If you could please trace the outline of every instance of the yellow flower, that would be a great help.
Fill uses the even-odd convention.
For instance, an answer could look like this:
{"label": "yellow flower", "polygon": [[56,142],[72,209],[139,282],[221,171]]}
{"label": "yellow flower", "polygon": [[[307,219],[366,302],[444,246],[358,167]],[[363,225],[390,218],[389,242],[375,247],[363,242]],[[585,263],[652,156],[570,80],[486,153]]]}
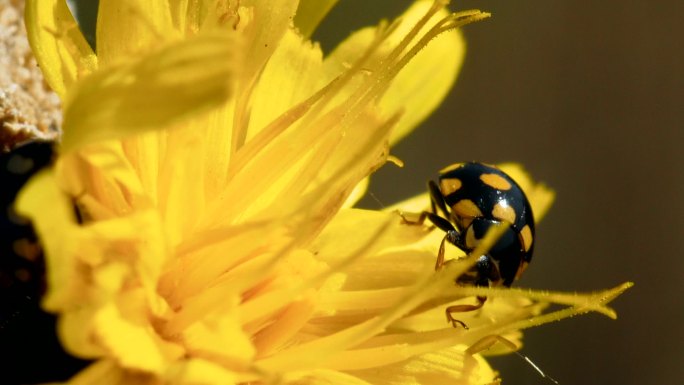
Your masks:
{"label": "yellow flower", "polygon": [[[64,102],[63,138],[55,167],[34,177],[21,193],[17,207],[33,220],[46,252],[49,287],[42,307],[59,315],[59,335],[68,352],[95,362],[71,380],[75,383],[119,384],[142,383],[203,384],[262,383],[327,384],[488,383],[497,376],[478,353],[496,334],[517,341],[520,329],[587,311],[615,314],[604,305],[629,285],[588,296],[455,286],[452,280],[467,269],[467,264],[450,264],[437,274],[432,267],[440,234],[402,224],[396,213],[367,211],[350,208],[363,191],[365,178],[388,159],[388,146],[403,137],[437,106],[455,79],[465,49],[457,27],[489,16],[477,10],[449,14],[443,2],[418,1],[398,21],[357,32],[324,58],[319,47],[306,38],[335,1],[170,1],[100,0],[95,54],[86,43],[63,0],[29,0],[26,8],[30,41],[48,81]],[[475,294],[492,298],[480,312],[462,315],[471,330],[455,329],[444,320],[444,306],[455,301],[471,301]],[[508,172],[515,174],[540,214],[547,208],[553,195],[512,166]],[[549,301],[569,305],[565,310],[541,314]],[[497,234],[490,234],[475,253],[486,251]]]}

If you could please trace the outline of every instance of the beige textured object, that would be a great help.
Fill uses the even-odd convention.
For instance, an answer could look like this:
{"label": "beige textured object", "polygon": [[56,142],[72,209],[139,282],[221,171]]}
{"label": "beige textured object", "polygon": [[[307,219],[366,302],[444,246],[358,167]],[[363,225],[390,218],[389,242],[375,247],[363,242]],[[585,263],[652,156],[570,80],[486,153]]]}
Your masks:
{"label": "beige textured object", "polygon": [[23,17],[24,2],[20,0],[0,0],[0,152],[7,152],[17,145],[30,139],[51,140],[58,140],[62,118],[59,98],[47,85],[32,53],[27,39]]}

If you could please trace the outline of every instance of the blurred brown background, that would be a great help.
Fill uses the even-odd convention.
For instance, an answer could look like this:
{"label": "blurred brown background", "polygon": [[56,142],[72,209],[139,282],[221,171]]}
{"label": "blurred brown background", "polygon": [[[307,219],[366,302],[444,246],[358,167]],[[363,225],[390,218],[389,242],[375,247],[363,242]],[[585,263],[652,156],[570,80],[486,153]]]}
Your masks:
{"label": "blurred brown background", "polygon": [[[677,384],[683,382],[684,336],[684,157],[680,148],[684,140],[684,43],[684,4],[681,0],[535,1],[488,1],[464,0],[451,5],[453,9],[479,8],[493,13],[493,18],[464,28],[470,49],[457,85],[442,107],[416,132],[392,151],[407,163],[404,169],[388,166],[377,173],[370,190],[386,204],[417,194],[442,166],[459,161],[520,162],[537,178],[557,190],[557,201],[539,229],[535,260],[518,286],[571,291],[585,291],[610,287],[631,279],[637,285],[613,304],[620,314],[616,322],[598,315],[585,316],[527,331],[524,352],[561,384]],[[404,0],[341,0],[314,37],[329,51],[352,30],[398,15],[411,1]],[[493,360],[493,365],[501,371],[506,384],[549,384],[518,358],[510,354]],[[378,208],[377,202],[366,200],[366,207]]]}
{"label": "blurred brown background", "polygon": [[[620,316],[616,321],[594,314],[528,330],[523,352],[562,384],[676,384],[684,382],[684,202],[684,107],[684,2],[678,0],[650,1],[637,0],[609,1],[467,1],[452,3],[452,10],[476,8],[493,12],[493,18],[464,28],[469,48],[457,86],[439,110],[421,128],[392,151],[407,163],[404,169],[386,166],[374,179],[370,190],[383,202],[390,203],[423,191],[427,180],[436,177],[437,170],[456,161],[520,162],[539,180],[545,181],[557,191],[557,202],[539,228],[534,262],[518,286],[558,290],[581,291],[610,287],[631,279],[637,285],[613,303]],[[318,37],[328,50],[351,29],[400,13],[410,1],[371,1],[342,0],[326,20]],[[502,373],[505,384],[549,384],[518,358],[510,354],[492,361]],[[366,207],[378,208],[374,200],[365,200]]]}

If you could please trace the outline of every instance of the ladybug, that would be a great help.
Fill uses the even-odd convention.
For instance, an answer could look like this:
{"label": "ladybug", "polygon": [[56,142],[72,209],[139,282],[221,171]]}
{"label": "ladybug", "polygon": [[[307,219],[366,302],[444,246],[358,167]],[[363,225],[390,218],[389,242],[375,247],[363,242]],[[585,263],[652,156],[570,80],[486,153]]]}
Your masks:
{"label": "ladybug", "polygon": [[[508,175],[494,166],[476,162],[453,164],[440,171],[438,182],[428,181],[428,187],[431,199],[431,210],[421,212],[418,220],[410,221],[402,215],[404,222],[410,224],[421,224],[427,219],[446,233],[441,243],[435,267],[439,271],[445,263],[444,256],[444,246],[446,241],[467,253],[471,253],[477,246],[491,227],[501,224],[509,224],[508,228],[493,246],[487,254],[478,257],[477,261],[471,269],[456,279],[456,284],[482,286],[486,287],[502,285],[508,287],[523,273],[530,262],[533,254],[535,230],[533,213],[529,201],[520,186]],[[478,296],[477,305],[461,305],[451,306],[446,309],[447,320],[455,327],[457,323],[465,327],[464,323],[453,318],[452,313],[477,310],[483,306],[487,298]]]}

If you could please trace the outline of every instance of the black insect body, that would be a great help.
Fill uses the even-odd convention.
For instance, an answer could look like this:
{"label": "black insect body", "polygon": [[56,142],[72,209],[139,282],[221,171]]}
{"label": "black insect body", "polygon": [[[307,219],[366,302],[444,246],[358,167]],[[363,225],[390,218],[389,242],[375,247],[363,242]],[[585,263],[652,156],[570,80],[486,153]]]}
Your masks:
{"label": "black insect body", "polygon": [[[482,286],[495,286],[502,285],[509,287],[524,271],[531,260],[534,246],[535,231],[533,214],[528,200],[521,188],[512,178],[496,167],[476,162],[470,162],[451,165],[440,172],[438,182],[429,181],[428,186],[431,199],[431,211],[423,211],[417,221],[411,221],[402,216],[405,222],[411,224],[422,224],[426,218],[446,233],[441,243],[436,262],[435,269],[439,271],[445,263],[444,256],[444,246],[447,241],[467,253],[471,253],[478,245],[491,227],[508,223],[508,227],[488,253],[479,257],[474,267],[456,280],[458,284]],[[462,322],[453,318],[452,313],[476,310],[483,306],[487,297],[477,297],[479,304],[450,306],[446,309],[447,319],[455,326],[459,324],[465,326]]]}

